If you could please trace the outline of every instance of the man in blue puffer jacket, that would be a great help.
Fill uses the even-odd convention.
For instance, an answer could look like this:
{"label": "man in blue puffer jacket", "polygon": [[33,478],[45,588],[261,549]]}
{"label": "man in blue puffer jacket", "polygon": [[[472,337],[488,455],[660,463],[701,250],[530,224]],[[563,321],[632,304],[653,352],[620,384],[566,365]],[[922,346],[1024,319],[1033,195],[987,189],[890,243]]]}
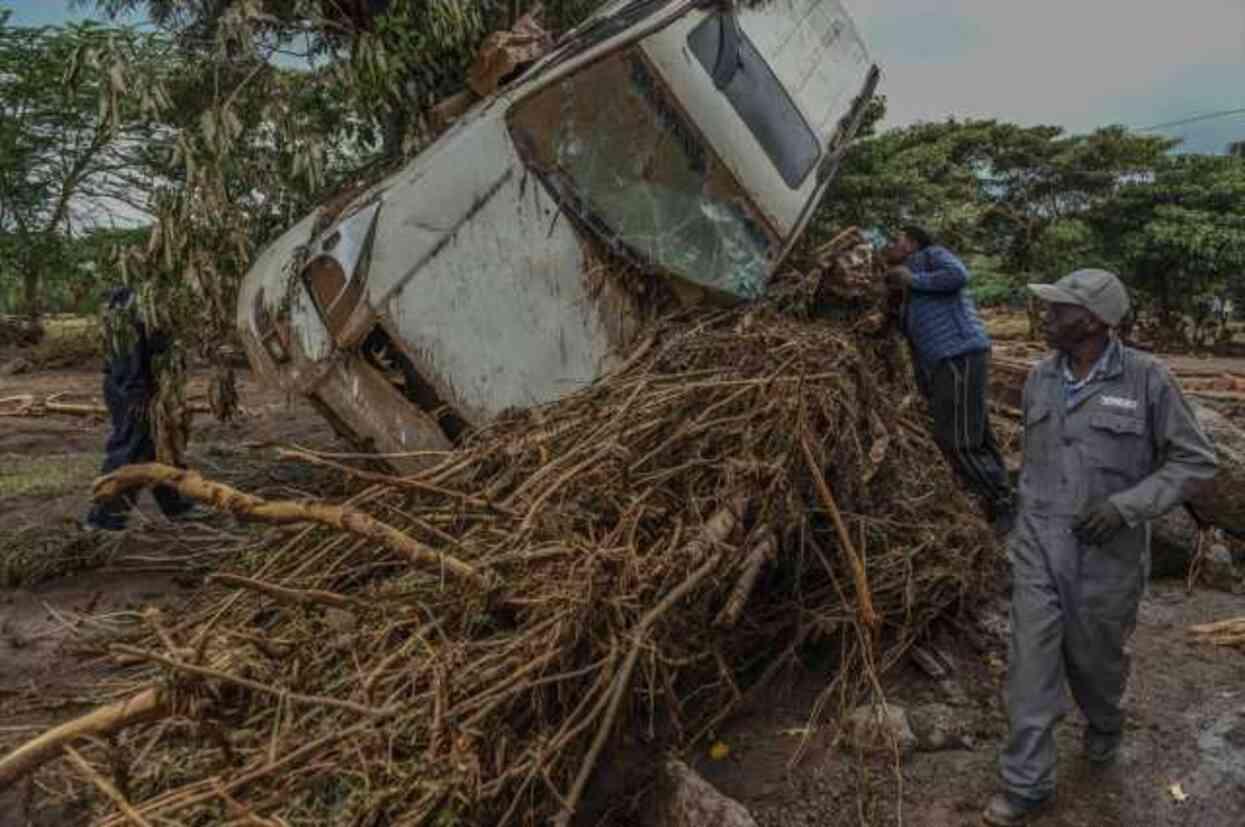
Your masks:
{"label": "man in blue puffer jacket", "polygon": [[906,290],[907,302],[901,325],[912,347],[917,383],[928,402],[933,421],[933,436],[956,471],[984,502],[988,516],[999,535],[1010,530],[1014,506],[1005,466],[989,423],[987,395],[991,343],[967,286],[971,273],[950,250],[933,243],[930,234],[918,226],[906,226],[888,253],[892,266],[887,281]]}

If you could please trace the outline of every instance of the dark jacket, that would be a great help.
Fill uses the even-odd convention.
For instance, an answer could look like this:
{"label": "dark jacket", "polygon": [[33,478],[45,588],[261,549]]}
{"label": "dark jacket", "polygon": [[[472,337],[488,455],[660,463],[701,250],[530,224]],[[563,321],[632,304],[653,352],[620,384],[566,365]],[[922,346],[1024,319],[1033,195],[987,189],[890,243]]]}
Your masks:
{"label": "dark jacket", "polygon": [[903,264],[914,274],[904,321],[904,329],[918,358],[926,369],[931,369],[939,361],[966,353],[988,351],[991,343],[967,286],[970,276],[969,271],[957,257],[944,247],[932,245],[912,254]]}
{"label": "dark jacket", "polygon": [[153,395],[155,388],[152,367],[152,360],[168,348],[168,337],[160,333],[150,334],[136,312],[134,291],[127,287],[118,287],[108,291],[104,313],[105,338],[107,343],[103,370],[105,395],[135,401],[146,399]]}

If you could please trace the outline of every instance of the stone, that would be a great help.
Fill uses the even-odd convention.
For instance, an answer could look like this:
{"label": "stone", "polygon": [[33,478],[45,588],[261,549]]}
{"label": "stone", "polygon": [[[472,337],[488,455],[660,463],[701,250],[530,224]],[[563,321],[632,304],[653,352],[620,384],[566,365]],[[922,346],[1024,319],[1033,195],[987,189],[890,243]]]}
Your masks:
{"label": "stone", "polygon": [[667,761],[662,785],[662,793],[658,806],[656,822],[657,827],[758,827],[757,823],[747,809],[737,801],[724,795],[684,763],[672,758]]}
{"label": "stone", "polygon": [[1201,426],[1216,448],[1219,464],[1217,478],[1191,499],[1191,504],[1200,519],[1239,537],[1245,537],[1245,431],[1219,412],[1194,399],[1190,403]]}
{"label": "stone", "polygon": [[1196,523],[1185,508],[1178,507],[1152,523],[1151,578],[1185,577],[1197,547],[1199,529]]}
{"label": "stone", "polygon": [[972,750],[976,744],[971,734],[975,728],[975,724],[964,711],[958,711],[947,704],[939,703],[933,703],[911,709],[909,716],[910,725],[916,739],[916,750],[924,752],[959,749]]}
{"label": "stone", "polygon": [[917,740],[908,720],[907,712],[903,707],[893,704],[860,706],[846,720],[847,748],[867,753],[891,753],[897,747],[901,756],[909,756],[917,746]]}
{"label": "stone", "polygon": [[1235,594],[1242,593],[1242,575],[1235,563],[1232,554],[1225,545],[1215,544],[1210,547],[1200,565],[1199,572],[1199,583],[1211,588]]}

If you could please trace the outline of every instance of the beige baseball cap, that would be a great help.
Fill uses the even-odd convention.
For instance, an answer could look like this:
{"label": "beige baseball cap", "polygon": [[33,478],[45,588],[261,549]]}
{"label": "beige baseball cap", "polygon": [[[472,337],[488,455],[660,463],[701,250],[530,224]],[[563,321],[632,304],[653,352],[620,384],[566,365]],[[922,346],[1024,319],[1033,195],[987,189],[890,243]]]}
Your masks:
{"label": "beige baseball cap", "polygon": [[1083,269],[1072,272],[1052,284],[1029,284],[1027,288],[1040,299],[1050,303],[1060,303],[1077,305],[1085,308],[1111,327],[1117,327],[1129,312],[1130,304],[1127,289],[1116,275],[1108,271],[1097,269]]}

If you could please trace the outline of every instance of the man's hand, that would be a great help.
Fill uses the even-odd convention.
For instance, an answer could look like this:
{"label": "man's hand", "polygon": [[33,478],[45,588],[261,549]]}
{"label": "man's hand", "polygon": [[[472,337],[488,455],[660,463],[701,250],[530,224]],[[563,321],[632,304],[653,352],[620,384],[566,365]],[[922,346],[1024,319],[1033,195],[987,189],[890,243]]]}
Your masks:
{"label": "man's hand", "polygon": [[1111,541],[1125,526],[1125,520],[1117,508],[1108,500],[1104,500],[1091,508],[1081,516],[1072,529],[1079,540],[1090,545],[1101,546]]}
{"label": "man's hand", "polygon": [[887,284],[892,287],[903,288],[907,288],[912,285],[914,278],[912,273],[907,267],[901,266],[890,267],[885,276]]}

